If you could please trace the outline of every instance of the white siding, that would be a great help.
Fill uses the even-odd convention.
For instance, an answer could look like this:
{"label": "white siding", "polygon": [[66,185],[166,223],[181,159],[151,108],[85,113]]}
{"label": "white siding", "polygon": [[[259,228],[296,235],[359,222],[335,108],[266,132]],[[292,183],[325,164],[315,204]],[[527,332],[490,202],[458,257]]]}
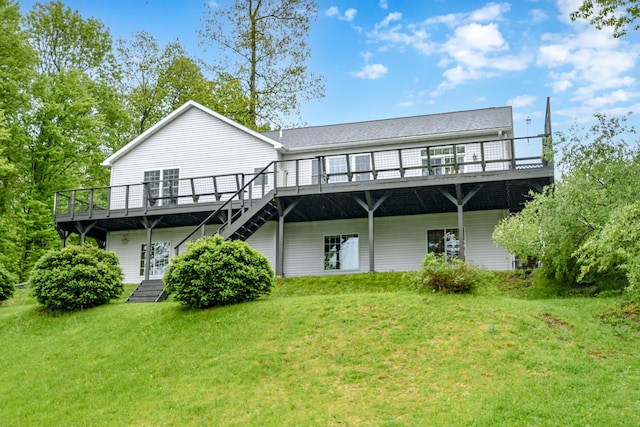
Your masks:
{"label": "white siding", "polygon": [[[375,243],[375,271],[412,271],[418,269],[426,253],[426,232],[430,229],[457,228],[457,215],[453,213],[374,218]],[[318,275],[344,273],[345,271],[324,271],[324,237],[330,235],[359,234],[359,272],[367,272],[369,268],[368,231],[368,222],[366,218],[345,220],[285,223],[285,250],[284,275],[289,276]],[[496,270],[507,270],[511,268],[510,256],[504,248],[494,246],[491,237],[494,227],[503,216],[503,210],[465,212],[465,239],[467,260],[473,264]],[[118,253],[125,276],[125,283],[138,283],[144,278],[140,273],[140,257],[141,245],[147,241],[145,229],[125,232],[113,232],[108,235],[107,249]],[[272,221],[266,224],[247,241],[251,246],[266,255],[275,271],[277,223]],[[174,245],[190,231],[189,227],[158,229],[153,231],[153,242],[170,241],[173,255]],[[205,230],[209,234],[213,232],[213,227]],[[200,237],[200,233],[195,233],[194,240]]]}
{"label": "white siding", "polygon": [[[116,252],[120,259],[120,263],[125,275],[124,283],[138,283],[144,279],[144,274],[140,275],[141,249],[142,244],[146,243],[146,230],[132,230],[130,231],[109,233],[107,240],[107,250]],[[252,247],[265,255],[275,270],[275,243],[276,227],[275,222],[268,222],[247,241]],[[174,256],[175,245],[185,237],[192,229],[191,227],[182,227],[178,228],[162,228],[153,230],[152,237],[152,242],[163,242],[167,241],[171,243],[171,257]],[[206,233],[211,234],[217,226],[206,227]],[[196,233],[191,240],[195,240],[201,237],[201,233]],[[180,247],[181,252],[186,249],[186,244]]]}
{"label": "white siding", "polygon": [[[418,269],[426,253],[426,233],[428,229],[457,228],[457,213],[452,213],[374,218],[375,246],[375,269],[380,272],[389,271],[412,271]],[[284,272],[286,276],[317,275],[340,273],[342,271],[325,271],[323,263],[324,255],[324,235],[359,233],[360,272],[368,272],[369,264],[368,237],[368,225],[367,218],[346,220],[293,223],[285,223],[285,259]],[[464,212],[466,238],[465,239],[467,260],[473,264],[496,270],[507,270],[511,268],[510,257],[504,248],[495,246],[490,238],[494,228],[503,215],[503,210]]]}
{"label": "white siding", "polygon": [[[191,108],[134,148],[134,149],[115,162],[111,170],[111,187],[130,184],[140,184],[143,180],[143,171],[176,168],[180,168],[180,178],[188,178],[239,173],[254,174],[254,168],[261,168],[278,159],[278,152],[273,146],[196,108]],[[124,188],[115,188],[112,197],[112,209],[124,208]],[[142,200],[142,186],[131,186],[130,191],[130,207],[134,207],[131,201]],[[191,189],[188,181],[180,183],[180,194],[189,194]],[[229,188],[235,187],[235,182],[229,182]],[[187,198],[180,202],[188,202]]]}
{"label": "white siding", "polygon": [[359,234],[359,272],[367,272],[369,267],[368,246],[368,223],[366,218],[363,219],[351,219],[343,220],[285,223],[284,236],[284,272],[285,276],[308,276],[345,273],[345,271],[338,270],[324,271],[324,237],[328,235]]}

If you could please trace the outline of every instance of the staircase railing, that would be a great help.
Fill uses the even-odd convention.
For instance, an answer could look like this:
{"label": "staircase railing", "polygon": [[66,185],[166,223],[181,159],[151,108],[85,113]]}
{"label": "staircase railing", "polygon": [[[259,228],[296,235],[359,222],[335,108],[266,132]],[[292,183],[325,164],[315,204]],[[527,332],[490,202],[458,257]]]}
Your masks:
{"label": "staircase railing", "polygon": [[[252,206],[254,200],[258,200],[267,197],[272,197],[278,189],[275,184],[274,189],[265,194],[265,185],[268,175],[271,174],[270,169],[273,165],[274,184],[276,182],[277,169],[275,169],[276,161],[272,161],[259,172],[250,180],[220,206],[197,225],[188,235],[175,245],[175,254],[178,255],[180,246],[192,237],[197,231],[201,229],[213,218],[222,212],[228,210],[227,220],[217,229],[216,233],[219,233],[224,227],[232,224],[235,220],[239,219],[246,210]],[[260,198],[253,198],[253,187],[255,182],[259,182],[262,189]],[[240,203],[239,208],[235,214],[233,212],[233,202],[237,197]],[[248,193],[248,198],[243,197],[246,190]]]}

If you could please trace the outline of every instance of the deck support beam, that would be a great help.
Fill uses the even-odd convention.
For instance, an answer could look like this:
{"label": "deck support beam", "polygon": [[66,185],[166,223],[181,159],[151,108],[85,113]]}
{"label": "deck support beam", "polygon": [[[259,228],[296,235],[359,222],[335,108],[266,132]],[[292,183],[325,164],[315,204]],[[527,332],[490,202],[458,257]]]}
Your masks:
{"label": "deck support beam", "polygon": [[375,272],[375,247],[374,224],[374,213],[388,197],[390,193],[387,193],[381,196],[378,200],[374,200],[369,191],[365,191],[365,202],[357,196],[353,196],[355,201],[368,213],[368,229],[369,251],[369,272],[371,273]]}
{"label": "deck support beam", "polygon": [[76,222],[74,225],[77,231],[79,232],[80,236],[80,245],[84,245],[86,238],[87,233],[95,226],[97,222],[95,221],[85,225],[80,222]]}
{"label": "deck support beam", "polygon": [[56,227],[56,230],[61,239],[61,249],[66,247],[66,241],[69,236],[70,236],[71,232],[71,231],[64,230],[60,228]]}
{"label": "deck support beam", "polygon": [[278,225],[276,247],[277,247],[276,254],[276,265],[275,272],[276,276],[284,276],[284,221],[286,216],[297,206],[301,199],[299,198],[290,203],[286,208],[282,206],[281,200],[276,198],[275,203],[278,213]]}
{"label": "deck support beam", "polygon": [[463,209],[467,202],[472,199],[482,187],[482,184],[475,187],[465,195],[463,193],[461,184],[455,184],[456,195],[455,197],[445,190],[439,187],[437,187],[442,194],[457,207],[457,213],[459,240],[459,259],[465,262],[465,251],[464,220]]}

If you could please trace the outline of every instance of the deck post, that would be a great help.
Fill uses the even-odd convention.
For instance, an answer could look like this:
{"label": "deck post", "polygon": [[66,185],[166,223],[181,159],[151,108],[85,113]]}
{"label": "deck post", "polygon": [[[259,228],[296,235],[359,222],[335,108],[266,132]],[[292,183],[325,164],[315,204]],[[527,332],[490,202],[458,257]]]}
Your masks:
{"label": "deck post", "polygon": [[461,185],[462,184],[455,184],[456,197],[452,196],[448,191],[438,187],[436,187],[443,195],[457,207],[457,212],[459,247],[459,260],[465,261],[464,228],[464,220],[463,209],[466,204],[482,188],[482,184],[475,187],[464,196]]}
{"label": "deck post", "polygon": [[459,244],[459,259],[463,261],[466,259],[465,253],[465,249],[464,222],[464,218],[463,211],[464,205],[462,192],[461,185],[457,184],[456,185],[457,217],[458,222]]}
{"label": "deck post", "polygon": [[375,272],[375,242],[374,213],[382,204],[386,200],[390,193],[387,193],[381,196],[375,203],[369,191],[365,191],[365,201],[354,195],[354,200],[368,213],[368,235],[369,257],[369,272],[371,273]]}
{"label": "deck post", "polygon": [[151,248],[152,246],[152,229],[159,223],[162,218],[158,218],[151,220],[147,217],[143,217],[142,222],[146,230],[146,248],[145,253],[144,276],[144,280],[148,281],[150,277]]}
{"label": "deck post", "polygon": [[276,276],[284,276],[284,219],[295,207],[299,203],[301,199],[299,198],[295,200],[284,209],[280,201],[276,197],[275,202],[278,213],[278,225],[276,247],[276,265],[275,272]]}

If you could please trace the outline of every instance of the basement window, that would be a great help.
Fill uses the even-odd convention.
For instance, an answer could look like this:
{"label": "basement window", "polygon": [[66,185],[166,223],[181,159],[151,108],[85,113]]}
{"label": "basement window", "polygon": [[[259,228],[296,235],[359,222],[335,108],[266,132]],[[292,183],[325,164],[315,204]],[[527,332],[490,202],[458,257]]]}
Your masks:
{"label": "basement window", "polygon": [[332,235],[324,237],[324,270],[359,270],[359,239],[358,234],[344,234],[342,235]]}
{"label": "basement window", "polygon": [[437,255],[446,254],[447,259],[455,258],[459,258],[460,252],[460,245],[458,228],[451,228],[449,229],[439,229],[427,230],[427,253],[434,253]]}
{"label": "basement window", "polygon": [[[149,276],[162,276],[164,273],[169,263],[170,255],[170,242],[156,242],[151,245],[150,267],[149,272]],[[140,267],[140,276],[145,276],[146,252],[146,244],[141,244]]]}

